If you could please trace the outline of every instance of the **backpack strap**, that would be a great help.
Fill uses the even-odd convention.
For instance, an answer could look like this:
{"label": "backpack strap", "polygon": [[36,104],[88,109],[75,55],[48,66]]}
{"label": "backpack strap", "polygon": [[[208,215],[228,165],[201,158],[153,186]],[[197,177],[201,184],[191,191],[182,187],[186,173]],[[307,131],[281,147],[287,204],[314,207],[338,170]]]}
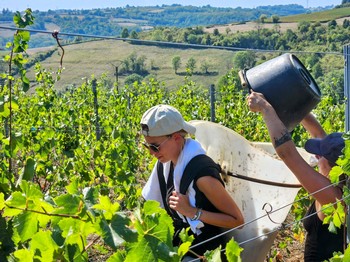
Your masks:
{"label": "backpack strap", "polygon": [[163,206],[166,207],[166,199],[165,201],[166,195],[166,184],[164,176],[164,172],[163,165],[160,161],[157,161],[157,172],[159,183],[161,194],[163,202]]}
{"label": "backpack strap", "polygon": [[[157,161],[157,172],[159,183],[161,193],[163,204],[164,207],[168,214],[173,217],[177,219],[179,219],[179,217],[176,212],[172,211],[168,205],[167,202],[167,185],[164,176],[164,169],[163,164],[159,161]],[[174,166],[171,166],[171,170],[173,167]],[[172,172],[174,171],[169,171]]]}
{"label": "backpack strap", "polygon": [[180,193],[182,194],[186,194],[188,188],[191,183],[202,170],[206,168],[214,168],[218,170],[220,174],[221,173],[221,169],[220,165],[216,163],[208,156],[204,154],[202,154],[196,156],[192,158],[186,166],[181,179],[180,184]]}

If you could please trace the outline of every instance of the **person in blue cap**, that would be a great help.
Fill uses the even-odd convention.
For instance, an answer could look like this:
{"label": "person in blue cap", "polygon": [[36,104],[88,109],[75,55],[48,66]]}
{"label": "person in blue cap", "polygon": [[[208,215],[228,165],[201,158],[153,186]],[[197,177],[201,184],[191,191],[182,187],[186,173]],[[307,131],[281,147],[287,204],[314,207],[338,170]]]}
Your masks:
{"label": "person in blue cap", "polygon": [[318,262],[330,259],[336,251],[344,252],[346,243],[344,235],[344,226],[335,233],[330,232],[327,224],[323,224],[325,215],[322,211],[322,206],[331,203],[335,203],[342,198],[342,189],[341,185],[332,185],[328,177],[332,167],[336,165],[337,160],[342,154],[345,144],[342,133],[332,133],[327,135],[315,117],[310,113],[300,122],[313,138],[308,140],[305,145],[305,150],[310,153],[314,154],[318,160],[318,172],[306,162],[299,153],[291,138],[291,136],[284,124],[279,118],[275,110],[262,94],[253,91],[247,98],[247,102],[249,107],[252,112],[260,112],[267,127],[272,142],[278,155],[284,162],[297,178],[301,184],[315,199],[308,211],[303,221],[306,234],[304,257],[304,261],[309,262]]}

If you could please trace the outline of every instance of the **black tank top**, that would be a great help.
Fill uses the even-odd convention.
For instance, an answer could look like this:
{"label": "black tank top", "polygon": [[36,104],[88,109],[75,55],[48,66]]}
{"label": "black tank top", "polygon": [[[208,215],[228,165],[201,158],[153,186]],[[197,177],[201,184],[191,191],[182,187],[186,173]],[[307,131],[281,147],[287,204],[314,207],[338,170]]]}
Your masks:
{"label": "black tank top", "polygon": [[[337,228],[337,234],[328,231],[328,224],[323,224],[323,223],[316,214],[311,216],[304,219],[303,223],[304,227],[307,232],[305,243],[304,262],[320,262],[326,260],[333,257],[333,252],[339,251],[343,252],[344,239],[343,234],[344,230],[344,226]],[[314,201],[307,212],[306,216],[310,215],[316,212],[315,202]]]}
{"label": "black tank top", "polygon": [[[204,227],[200,229],[202,233],[198,235],[194,235],[195,238],[191,245],[201,244],[196,247],[190,249],[199,255],[203,255],[207,250],[213,250],[221,245],[221,249],[225,249],[226,243],[233,237],[229,234],[224,234],[220,237],[216,237],[208,242],[202,243],[203,242],[228,230],[229,229],[222,228],[212,225],[204,223]],[[199,189],[196,185],[196,181],[201,177],[206,176],[211,176],[217,179],[224,185],[220,175],[217,169],[211,168],[207,168],[198,173],[193,182],[193,187],[196,192],[196,206],[202,208],[207,211],[215,212],[219,212],[217,208],[213,205]],[[175,228],[175,232],[180,232],[182,228],[190,227],[188,223],[174,223]],[[175,234],[173,242],[174,245],[180,245],[180,240],[177,234]],[[222,251],[221,253],[221,259],[223,262],[226,261],[226,257]],[[175,217],[170,214],[173,218],[174,221],[177,221]],[[194,234],[190,229],[189,234]]]}

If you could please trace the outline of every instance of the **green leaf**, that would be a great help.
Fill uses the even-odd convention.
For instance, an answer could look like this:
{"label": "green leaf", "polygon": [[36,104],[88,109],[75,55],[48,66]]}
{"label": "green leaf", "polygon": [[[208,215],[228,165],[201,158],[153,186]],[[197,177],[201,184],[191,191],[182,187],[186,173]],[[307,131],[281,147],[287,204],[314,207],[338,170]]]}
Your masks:
{"label": "green leaf", "polygon": [[158,239],[151,236],[146,236],[140,239],[136,244],[133,244],[124,262],[144,261],[143,262],[166,261],[179,261],[179,257],[178,257],[177,253],[169,249],[169,247]]}
{"label": "green leaf", "polygon": [[23,242],[33,237],[33,236],[37,231],[38,229],[38,225],[37,214],[32,212],[24,212],[24,213],[17,215],[19,216],[14,217],[14,228],[18,233],[20,237],[22,242]]}
{"label": "green leaf", "polygon": [[[41,259],[41,261],[55,261],[54,256],[55,252],[59,249],[59,246],[53,240],[51,236],[51,232],[49,231],[39,231],[38,233],[34,235],[31,242],[30,243],[30,249],[39,251],[37,253]],[[38,256],[37,254],[36,257]]]}
{"label": "green leaf", "polygon": [[66,187],[68,193],[73,195],[74,194],[78,194],[79,192],[79,183],[78,179],[74,177],[75,178],[72,178],[71,182]]}
{"label": "green leaf", "polygon": [[66,194],[56,197],[54,200],[58,207],[56,211],[55,209],[55,213],[66,214],[76,215],[77,214],[81,211],[83,203],[79,197],[75,195]]}
{"label": "green leaf", "polygon": [[343,203],[338,202],[337,205],[337,209],[336,207],[335,214],[333,216],[333,221],[336,227],[340,228],[342,224],[346,223],[345,222],[346,214],[345,207],[341,204]]}
{"label": "green leaf", "polygon": [[343,192],[344,202],[347,204],[345,205],[350,205],[350,191],[348,187],[346,186],[344,186],[343,188]]}
{"label": "green leaf", "polygon": [[329,232],[336,234],[337,233],[337,229],[334,223],[333,222],[332,220],[330,223],[329,221],[329,225],[328,228]]}
{"label": "green leaf", "polygon": [[5,202],[4,195],[1,191],[0,193],[0,212],[5,206]]}
{"label": "green leaf", "polygon": [[178,253],[179,257],[183,257],[189,250],[191,246],[191,242],[187,242],[183,243],[179,246],[178,251]]}
{"label": "green leaf", "polygon": [[207,261],[212,262],[219,262],[223,261],[221,259],[221,246],[220,246],[214,250],[209,251],[211,250],[205,252],[204,255]]}
{"label": "green leaf", "polygon": [[192,243],[194,240],[194,236],[188,233],[190,229],[190,227],[185,228],[187,229],[182,229],[180,232],[179,236],[181,240],[183,243],[188,242]]}
{"label": "green leaf", "polygon": [[106,244],[115,249],[126,241],[129,242],[137,242],[137,232],[130,229],[130,219],[122,213],[118,213],[113,216],[110,224],[107,223],[106,220],[101,220],[99,223],[99,234],[101,234]]}
{"label": "green leaf", "polygon": [[111,202],[108,196],[105,196],[101,195],[99,199],[99,204],[94,205],[93,208],[100,210],[102,210],[105,218],[108,220],[110,220],[117,211],[119,210],[120,206],[118,202],[112,203]]}
{"label": "green leaf", "polygon": [[138,233],[138,242],[133,244],[132,244],[125,261],[156,261],[159,259],[165,261],[178,261],[179,257],[172,246],[172,238],[174,231],[173,223],[171,218],[164,209],[160,207],[158,201],[147,201],[144,203],[143,212],[134,216],[141,220],[135,220],[135,227]]}
{"label": "green leaf", "polygon": [[35,172],[35,165],[36,163],[34,159],[29,157],[26,161],[25,167],[23,172],[22,179],[29,181],[31,181],[33,179]]}
{"label": "green leaf", "polygon": [[0,238],[0,261],[4,260],[5,261],[6,261],[5,257],[6,257],[16,249],[16,246],[13,240],[13,231],[12,220],[10,220],[4,217],[0,216],[0,233],[1,231]]}
{"label": "green leaf", "polygon": [[350,262],[350,245],[348,245],[344,253],[344,256],[343,261],[346,262]]}
{"label": "green leaf", "polygon": [[26,206],[26,198],[21,192],[15,191],[7,201],[6,199],[6,204],[9,206],[20,208],[23,208],[23,210]]}
{"label": "green leaf", "polygon": [[114,231],[124,239],[129,242],[133,242],[137,240],[137,233],[133,230],[130,227],[131,220],[123,213],[118,213],[113,216],[110,226]]}
{"label": "green leaf", "polygon": [[117,247],[121,245],[125,242],[123,238],[121,238],[115,230],[110,226],[108,224],[105,220],[101,220],[99,224],[101,231],[102,237],[105,243],[111,247],[115,250]]}
{"label": "green leaf", "polygon": [[23,180],[20,184],[20,186],[25,196],[29,199],[34,200],[38,200],[43,199],[43,194],[39,188],[39,186],[30,182]]}
{"label": "green leaf", "polygon": [[242,261],[240,257],[241,253],[243,250],[234,239],[231,239],[226,245],[226,256],[228,260],[228,262],[240,262]]}
{"label": "green leaf", "polygon": [[21,262],[34,261],[34,251],[32,250],[24,249],[20,249],[14,252],[15,259],[16,257],[18,260],[15,261]]}
{"label": "green leaf", "polygon": [[164,209],[159,207],[159,202],[155,201],[146,201],[143,208],[144,214],[142,218],[142,221],[138,221],[135,226],[140,234],[145,236],[149,235],[154,237],[164,242],[169,245],[171,245],[174,232],[173,222],[171,218]]}
{"label": "green leaf", "polygon": [[[61,219],[58,224],[60,228],[62,231],[62,235],[64,238],[68,238],[76,235],[85,239],[88,235],[96,232],[95,228],[92,223],[83,221],[77,219],[69,218],[61,218]],[[71,243],[75,243],[73,242],[68,242]]]}
{"label": "green leaf", "polygon": [[32,15],[32,12],[30,8],[27,8],[22,18],[21,14],[17,11],[15,14],[13,19],[16,26],[20,28],[24,28],[25,27],[33,24],[34,18]]}
{"label": "green leaf", "polygon": [[125,251],[121,250],[116,251],[113,255],[108,258],[106,262],[124,262],[125,260]]}
{"label": "green leaf", "polygon": [[22,40],[28,42],[30,39],[30,32],[28,31],[20,31],[17,33],[21,36]]}
{"label": "green leaf", "polygon": [[0,100],[0,112],[1,116],[6,117],[8,117],[10,114],[10,110],[7,102],[1,102]]}
{"label": "green leaf", "polygon": [[331,170],[329,174],[329,177],[332,183],[337,183],[339,182],[339,178],[343,173],[343,171],[341,167],[339,166],[334,166]]}

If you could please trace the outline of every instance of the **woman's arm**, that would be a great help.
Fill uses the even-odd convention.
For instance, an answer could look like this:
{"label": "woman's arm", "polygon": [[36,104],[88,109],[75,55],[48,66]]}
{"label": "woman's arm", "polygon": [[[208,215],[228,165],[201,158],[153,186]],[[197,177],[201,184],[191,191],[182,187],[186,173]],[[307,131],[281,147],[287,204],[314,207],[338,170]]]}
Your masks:
{"label": "woman's arm", "polygon": [[[219,180],[213,177],[209,176],[203,176],[197,180],[196,184],[200,191],[203,192],[208,199],[220,212],[211,212],[204,209],[202,211],[200,218],[199,218],[202,222],[220,227],[227,228],[232,228],[240,226],[244,223],[244,219],[242,214],[239,208]],[[173,191],[173,195],[169,197],[170,199],[169,203],[171,208],[177,211],[183,215],[190,218],[194,217],[197,211],[197,208],[192,206],[189,204],[188,195],[184,195],[178,192]]]}
{"label": "woman's arm", "polygon": [[301,122],[301,123],[303,126],[310,134],[313,138],[322,138],[326,136],[327,135],[320,123],[317,120],[315,116],[311,113],[309,113]]}
{"label": "woman's arm", "polygon": [[[262,94],[253,92],[248,96],[248,104],[251,111],[261,113],[268,129],[271,140],[275,148],[276,152],[297,178],[303,187],[311,194],[327,186],[332,185],[328,178],[319,173],[309,166],[307,162],[301,157],[289,135],[288,131],[278,116],[274,109],[266,100]],[[342,193],[340,189],[336,187],[331,186],[326,189],[319,192],[314,195],[317,201],[322,205],[331,203],[336,201],[336,199],[341,199]],[[313,121],[312,118],[304,121],[309,128],[310,121]],[[310,131],[317,134],[323,133],[318,131]]]}
{"label": "woman's arm", "polygon": [[201,217],[201,221],[213,225],[221,227],[232,228],[240,226],[244,223],[244,219],[241,211],[233,199],[219,180],[211,176],[203,176],[197,180],[197,185],[199,189],[208,199],[220,212],[211,212],[204,210]]}

